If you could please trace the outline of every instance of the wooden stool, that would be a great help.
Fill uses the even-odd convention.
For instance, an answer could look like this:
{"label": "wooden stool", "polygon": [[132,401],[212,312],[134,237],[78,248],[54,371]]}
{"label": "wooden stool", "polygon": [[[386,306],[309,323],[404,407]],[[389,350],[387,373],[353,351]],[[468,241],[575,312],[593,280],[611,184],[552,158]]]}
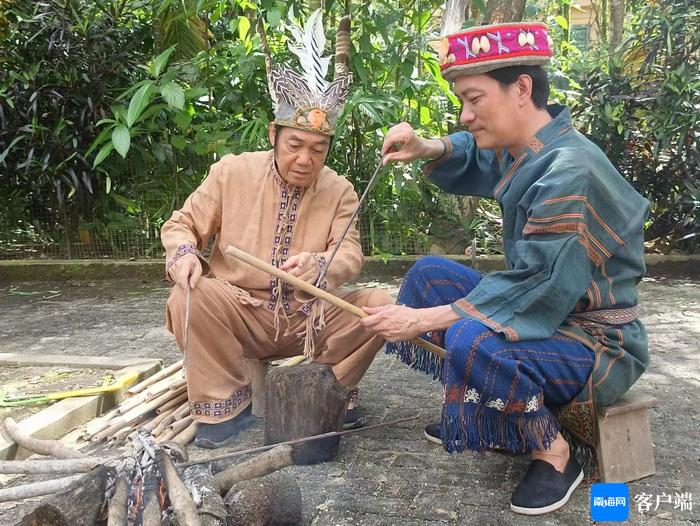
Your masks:
{"label": "wooden stool", "polygon": [[265,410],[265,380],[269,367],[269,362],[255,359],[250,359],[244,358],[244,368],[251,382],[252,396],[252,406],[251,410],[253,415],[257,417],[263,417]]}
{"label": "wooden stool", "polygon": [[628,482],[655,474],[655,465],[650,428],[649,408],[657,404],[657,399],[649,396],[633,393],[627,393],[614,404],[598,408],[598,444],[597,454],[599,474],[602,482]]}

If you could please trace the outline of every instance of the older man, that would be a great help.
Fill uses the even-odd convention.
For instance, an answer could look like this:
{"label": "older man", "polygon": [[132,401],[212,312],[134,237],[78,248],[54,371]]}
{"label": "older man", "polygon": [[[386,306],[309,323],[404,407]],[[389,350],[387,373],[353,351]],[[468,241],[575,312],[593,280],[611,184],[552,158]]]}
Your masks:
{"label": "older man", "polygon": [[[595,405],[613,403],[644,372],[649,360],[645,330],[638,318],[636,285],[644,274],[643,225],[649,210],[648,202],[625,181],[597,146],[574,130],[568,108],[547,104],[549,88],[544,66],[551,56],[547,27],[541,24],[515,23],[473,28],[445,38],[441,53],[442,72],[463,104],[459,121],[470,129],[438,140],[421,139],[405,122],[391,129],[385,139],[386,162],[432,159],[426,167],[428,178],[448,193],[488,197],[497,200],[503,212],[503,243],[507,269],[484,276],[469,268],[436,256],[422,259],[407,274],[398,297],[400,305],[369,308],[362,324],[393,343],[386,346],[406,361],[443,377],[444,399],[441,424],[426,427],[427,437],[442,442],[449,452],[496,447],[516,452],[532,451],[532,464],[510,499],[513,512],[537,516],[563,506],[584,475],[561,431],[592,445],[595,440]],[[444,364],[426,357],[404,341],[425,333],[448,348]]]}
{"label": "older man", "polygon": [[[349,388],[356,386],[385,340],[364,329],[353,315],[315,301],[298,293],[280,280],[223,255],[229,243],[310,282],[316,282],[334,247],[341,243],[321,285],[331,291],[358,275],[364,260],[355,225],[341,241],[342,232],[359,202],[351,184],[325,165],[337,119],[351,81],[346,65],[341,64],[340,72],[332,83],[310,85],[309,78],[286,68],[272,69],[268,74],[275,104],[275,120],[268,131],[273,150],[226,156],[212,166],[208,177],[162,228],[162,240],[166,250],[168,275],[176,283],[167,304],[167,323],[181,350],[185,350],[185,310],[189,294],[189,332],[185,359],[190,413],[200,423],[195,444],[212,448],[231,444],[240,430],[249,423],[250,383],[242,366],[244,358],[269,359],[304,354],[318,362],[332,365],[339,382]],[[374,306],[393,302],[385,292],[377,291],[335,291],[346,300],[359,306]],[[210,259],[205,261],[200,251],[215,237]],[[313,25],[322,23],[318,11],[308,23]],[[355,411],[345,420],[350,426],[358,419]]]}

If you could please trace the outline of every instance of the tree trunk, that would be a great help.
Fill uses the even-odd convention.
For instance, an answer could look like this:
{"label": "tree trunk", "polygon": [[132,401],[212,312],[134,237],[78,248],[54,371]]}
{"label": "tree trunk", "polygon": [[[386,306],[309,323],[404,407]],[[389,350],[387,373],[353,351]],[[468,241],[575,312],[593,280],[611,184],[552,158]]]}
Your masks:
{"label": "tree trunk", "polygon": [[506,22],[521,21],[523,17],[526,3],[526,0],[489,0],[487,7],[487,23],[501,23]]}
{"label": "tree trunk", "polygon": [[[279,367],[272,370],[266,377],[266,402],[264,424],[264,443],[267,445],[342,429],[345,411],[349,393],[337,380],[330,367],[326,365],[312,363],[300,366]],[[332,437],[315,441],[295,447],[295,462],[304,464],[327,461],[335,457],[341,437]]]}
{"label": "tree trunk", "polygon": [[625,12],[625,0],[610,0],[610,28],[609,51],[611,59],[614,57],[616,49],[619,47],[622,41]]}

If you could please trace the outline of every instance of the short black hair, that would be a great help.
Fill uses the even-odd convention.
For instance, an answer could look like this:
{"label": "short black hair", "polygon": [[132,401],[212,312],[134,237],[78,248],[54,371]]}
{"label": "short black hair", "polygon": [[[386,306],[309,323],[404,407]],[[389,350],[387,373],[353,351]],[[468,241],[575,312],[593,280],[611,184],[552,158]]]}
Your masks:
{"label": "short black hair", "polygon": [[528,75],[532,80],[532,89],[531,98],[535,107],[539,109],[545,109],[549,96],[549,83],[547,73],[543,68],[539,66],[520,65],[501,68],[484,73],[498,82],[505,87],[514,84],[521,75]]}

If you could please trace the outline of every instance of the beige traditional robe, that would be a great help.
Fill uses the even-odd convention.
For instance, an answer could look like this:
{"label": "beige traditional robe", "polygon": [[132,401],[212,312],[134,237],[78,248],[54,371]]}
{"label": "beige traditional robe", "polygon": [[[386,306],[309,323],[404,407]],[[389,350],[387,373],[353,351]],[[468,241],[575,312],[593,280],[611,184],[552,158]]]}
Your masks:
{"label": "beige traditional robe", "polygon": [[[313,252],[320,265],[324,265],[358,203],[357,195],[349,182],[325,166],[308,189],[287,185],[276,172],[272,151],[225,156],[211,167],[209,176],[163,226],[161,234],[169,267],[184,253],[202,251],[215,236],[209,262],[202,258],[204,274],[209,273],[190,294],[190,321],[186,362],[191,414],[198,420],[204,422],[224,421],[239,414],[251,402],[249,382],[242,365],[244,357],[268,359],[303,354],[305,334],[311,336],[311,326],[325,322],[325,328],[313,337],[315,361],[331,364],[340,382],[349,388],[359,382],[384,340],[365,331],[355,316],[327,304],[321,313],[318,305],[304,307],[308,299],[266,273],[224,254],[227,245],[233,245],[278,267],[292,255],[302,252]],[[394,303],[389,295],[379,290],[346,292],[333,289],[357,276],[364,262],[357,229],[352,225],[329,268],[326,288],[358,306]],[[174,287],[167,305],[167,323],[182,351],[184,342],[184,317],[185,295],[180,287]]]}

